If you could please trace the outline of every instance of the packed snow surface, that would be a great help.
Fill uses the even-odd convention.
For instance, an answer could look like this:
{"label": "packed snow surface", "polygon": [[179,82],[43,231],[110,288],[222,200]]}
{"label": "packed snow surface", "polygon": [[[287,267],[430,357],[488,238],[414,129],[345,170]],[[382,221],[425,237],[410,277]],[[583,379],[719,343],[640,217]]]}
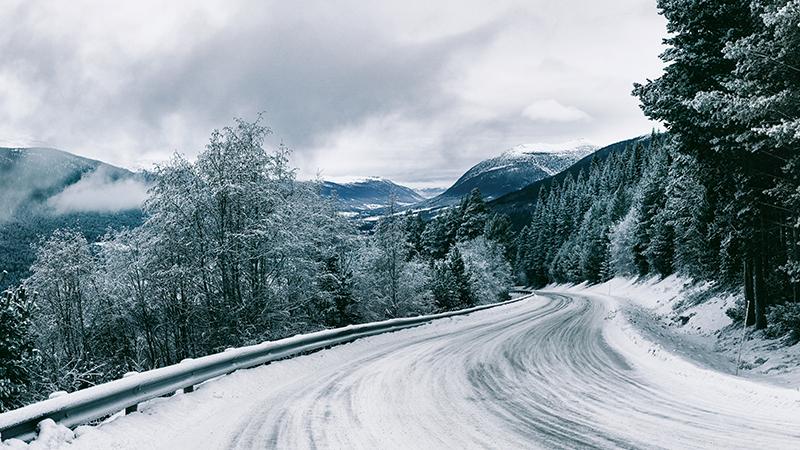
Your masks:
{"label": "packed snow surface", "polygon": [[138,412],[100,425],[80,428],[76,438],[61,440],[63,447],[76,449],[179,448],[399,448],[800,448],[800,391],[714,371],[673,353],[647,338],[622,311],[621,299],[595,292],[573,292],[559,288],[516,303],[462,317],[439,320],[425,326],[368,338],[320,352],[238,372],[200,385],[194,393],[149,401]]}

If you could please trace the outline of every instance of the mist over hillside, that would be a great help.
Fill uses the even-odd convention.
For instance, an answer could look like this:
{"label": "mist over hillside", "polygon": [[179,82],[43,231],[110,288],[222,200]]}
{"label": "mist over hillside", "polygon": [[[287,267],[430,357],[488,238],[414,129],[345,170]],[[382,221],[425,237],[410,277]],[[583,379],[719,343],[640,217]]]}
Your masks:
{"label": "mist over hillside", "polygon": [[138,226],[142,219],[141,207],[147,195],[146,175],[55,149],[45,148],[0,148],[0,247],[0,270],[9,271],[0,288],[14,285],[27,275],[33,258],[32,245],[59,228],[78,228],[91,240],[95,240],[110,230]]}
{"label": "mist over hillside", "polygon": [[0,190],[3,194],[0,198],[0,221],[13,220],[20,212],[57,215],[78,212],[93,212],[110,213],[140,208],[147,195],[147,185],[144,175],[136,173],[98,161],[85,158],[55,149],[43,148],[0,148]]}

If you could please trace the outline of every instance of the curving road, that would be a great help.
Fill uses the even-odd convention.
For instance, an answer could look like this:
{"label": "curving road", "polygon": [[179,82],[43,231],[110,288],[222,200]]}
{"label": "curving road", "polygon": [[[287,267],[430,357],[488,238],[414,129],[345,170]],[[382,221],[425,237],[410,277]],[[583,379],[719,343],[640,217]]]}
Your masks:
{"label": "curving road", "polygon": [[800,391],[759,384],[704,369],[668,355],[658,355],[632,332],[624,333],[622,319],[613,313],[616,306],[608,299],[582,297],[557,293],[543,293],[528,300],[461,318],[442,320],[430,325],[366,339],[318,353],[246,371],[205,384],[194,393],[152,403],[136,414],[99,426],[75,440],[74,448],[302,448],[727,448],[800,448]]}

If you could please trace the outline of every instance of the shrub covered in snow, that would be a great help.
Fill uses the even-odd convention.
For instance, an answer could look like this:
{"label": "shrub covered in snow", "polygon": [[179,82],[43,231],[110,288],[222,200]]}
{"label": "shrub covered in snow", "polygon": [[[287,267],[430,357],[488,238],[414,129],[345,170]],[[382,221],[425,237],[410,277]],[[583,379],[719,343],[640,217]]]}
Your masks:
{"label": "shrub covered in snow", "polygon": [[768,313],[768,321],[769,325],[766,331],[767,337],[776,338],[787,337],[787,344],[792,345],[800,341],[800,303],[788,303],[781,305],[774,305],[769,308]]}
{"label": "shrub covered in snow", "polygon": [[745,310],[743,301],[737,301],[736,306],[726,309],[725,314],[735,323],[739,323],[745,320]]}

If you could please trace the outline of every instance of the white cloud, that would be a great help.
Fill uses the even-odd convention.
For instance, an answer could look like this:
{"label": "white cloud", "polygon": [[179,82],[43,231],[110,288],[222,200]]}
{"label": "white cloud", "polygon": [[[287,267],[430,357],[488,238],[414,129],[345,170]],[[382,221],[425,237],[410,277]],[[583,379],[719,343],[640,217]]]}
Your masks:
{"label": "white cloud", "polygon": [[587,113],[573,106],[566,106],[553,99],[537,100],[525,108],[521,114],[534,122],[572,122],[584,120],[588,120],[590,117]]}
{"label": "white cloud", "polygon": [[108,172],[101,168],[82,177],[78,182],[68,186],[61,192],[48,199],[47,203],[57,214],[63,214],[77,212],[115,212],[140,208],[147,197],[147,185],[142,181],[135,178],[122,178],[114,180]]}

